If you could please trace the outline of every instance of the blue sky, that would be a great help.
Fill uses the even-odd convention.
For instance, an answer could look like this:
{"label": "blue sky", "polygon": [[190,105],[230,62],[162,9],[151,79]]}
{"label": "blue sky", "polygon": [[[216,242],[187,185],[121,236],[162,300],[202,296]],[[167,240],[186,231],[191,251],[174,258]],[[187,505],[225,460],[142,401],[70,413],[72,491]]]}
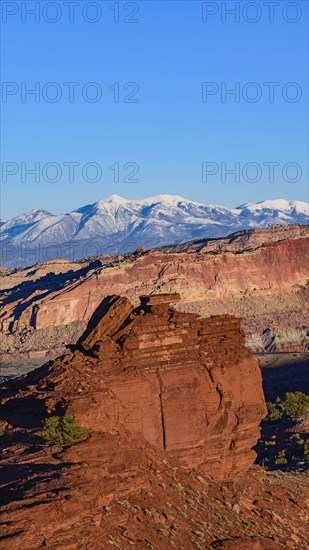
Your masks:
{"label": "blue sky", "polygon": [[[163,1],[117,2],[76,2],[74,21],[70,23],[67,2],[46,2],[41,0],[36,17],[22,12],[22,4],[30,10],[36,2],[2,2],[5,10],[2,14],[2,157],[2,217],[10,217],[33,208],[43,208],[55,213],[69,211],[114,193],[130,198],[140,198],[161,193],[177,194],[201,202],[235,206],[245,202],[281,197],[289,199],[308,200],[308,104],[307,87],[308,45],[307,41],[308,3],[303,1],[296,2],[299,13],[282,1],[275,9],[273,23],[263,1],[252,2],[258,7],[247,8],[248,2],[240,1],[240,21],[235,23],[235,16],[224,16],[224,4],[231,8],[238,2]],[[224,177],[224,167],[232,169],[237,162],[241,174],[238,182],[234,175]],[[219,91],[202,101],[202,82]],[[237,81],[240,92],[239,102],[233,95],[227,95],[224,103],[224,88],[235,88]],[[215,174],[202,178],[202,164],[214,167]],[[275,82],[273,103],[269,101],[269,89],[264,82]],[[272,182],[265,162],[276,163]],[[68,165],[72,162],[80,163],[75,168],[70,182]],[[38,179],[24,172],[36,165]],[[70,102],[68,83],[77,82]],[[33,90],[36,82],[37,96],[24,94],[25,88]],[[261,95],[257,102],[250,101],[256,92]],[[101,100],[94,102],[95,94],[102,94]],[[206,19],[205,12],[218,11]],[[59,101],[51,102],[58,93]],[[51,182],[57,174],[59,181]]]}

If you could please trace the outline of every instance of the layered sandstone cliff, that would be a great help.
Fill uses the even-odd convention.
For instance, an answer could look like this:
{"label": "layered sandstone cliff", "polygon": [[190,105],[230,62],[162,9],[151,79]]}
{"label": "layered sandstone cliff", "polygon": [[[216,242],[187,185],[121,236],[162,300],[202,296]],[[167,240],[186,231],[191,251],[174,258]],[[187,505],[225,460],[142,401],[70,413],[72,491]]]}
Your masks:
{"label": "layered sandstone cliff", "polygon": [[43,350],[76,341],[85,329],[88,321],[104,295],[115,293],[125,295],[137,305],[140,293],[178,292],[182,297],[178,310],[197,313],[203,316],[228,313],[242,318],[248,345],[255,351],[303,351],[308,344],[308,274],[309,252],[308,227],[281,226],[265,230],[244,232],[223,239],[203,241],[117,258],[104,258],[80,264],[51,263],[28,270],[18,270],[3,277],[3,295],[0,320],[3,333],[1,351],[22,351]]}
{"label": "layered sandstone cliff", "polygon": [[252,450],[259,436],[259,423],[265,412],[265,407],[259,366],[244,346],[244,336],[238,319],[228,316],[216,316],[209,319],[199,319],[195,314],[179,313],[169,306],[170,301],[177,302],[181,298],[177,295],[160,295],[142,298],[142,305],[135,310],[127,298],[114,297],[105,299],[93,315],[87,330],[71,353],[50,365],[48,374],[35,384],[27,379],[27,387],[5,401],[2,415],[12,425],[18,426],[21,415],[27,414],[27,423],[36,425],[36,416],[64,408],[77,417],[84,428],[92,432],[111,433],[115,430],[128,430],[137,439],[145,440],[170,454],[175,455],[190,467],[197,467],[201,472],[213,474],[218,479],[243,471],[253,463],[255,454]]}
{"label": "layered sandstone cliff", "polygon": [[[258,469],[246,474],[254,459],[253,447],[259,436],[259,422],[266,412],[259,367],[246,348],[239,320],[227,315],[203,319],[194,314],[182,313],[175,310],[179,294],[142,296],[140,305],[135,309],[126,297],[112,296],[103,300],[90,319],[87,329],[68,355],[51,362],[2,388],[0,416],[4,435],[0,438],[1,454],[1,520],[0,548],[69,548],[73,550],[119,548],[182,548],[187,550],[199,548],[235,548],[263,550],[306,547],[306,532],[303,502],[305,489],[302,478],[285,480],[278,486],[278,479]],[[42,421],[48,414],[62,414],[66,411],[75,415],[85,430],[86,440],[70,448],[48,448],[41,443]]]}

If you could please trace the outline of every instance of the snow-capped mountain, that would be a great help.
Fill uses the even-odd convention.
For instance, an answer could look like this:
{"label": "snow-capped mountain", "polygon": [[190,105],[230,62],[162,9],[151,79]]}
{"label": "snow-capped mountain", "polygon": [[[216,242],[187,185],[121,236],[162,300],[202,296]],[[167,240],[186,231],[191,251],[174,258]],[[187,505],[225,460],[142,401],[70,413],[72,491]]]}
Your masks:
{"label": "snow-capped mountain", "polygon": [[186,199],[180,196],[163,194],[140,200],[129,200],[116,195],[112,195],[97,202],[80,208],[70,213],[54,215],[44,210],[36,209],[9,220],[4,220],[0,226],[1,256],[1,265],[8,266],[30,265],[37,262],[44,262],[56,257],[68,258],[73,260],[86,256],[101,254],[110,254],[115,255],[136,249],[140,246],[151,248],[168,244],[175,244],[199,238],[209,238],[225,236],[235,231],[251,228],[262,228],[275,224],[308,224],[309,220],[308,204],[300,201],[288,201],[283,199],[262,201],[258,203],[247,203],[233,209],[215,205],[206,205]]}

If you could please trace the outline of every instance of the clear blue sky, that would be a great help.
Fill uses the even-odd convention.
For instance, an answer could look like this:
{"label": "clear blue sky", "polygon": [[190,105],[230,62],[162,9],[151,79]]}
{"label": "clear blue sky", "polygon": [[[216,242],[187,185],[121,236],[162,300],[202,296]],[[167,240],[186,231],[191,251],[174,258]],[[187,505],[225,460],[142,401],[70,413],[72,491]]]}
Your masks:
{"label": "clear blue sky", "polygon": [[[13,164],[7,170],[17,171],[15,175],[8,175],[2,185],[2,217],[10,217],[34,208],[43,208],[55,213],[69,211],[114,193],[130,198],[140,198],[160,193],[178,194],[197,201],[233,206],[246,202],[274,198],[308,200],[308,131],[307,56],[308,2],[301,0],[297,3],[303,11],[298,22],[288,22],[298,16],[292,9],[286,12],[284,0],[276,9],[273,23],[263,2],[257,1],[260,13],[252,7],[240,14],[240,22],[235,23],[235,16],[228,16],[225,23],[222,3],[217,1],[218,12],[202,22],[203,1],[190,1],[90,2],[76,2],[74,22],[70,23],[67,3],[60,0],[58,12],[51,6],[44,12],[44,5],[57,3],[40,0],[39,22],[22,12],[22,3],[32,9],[34,2],[1,2],[6,7],[2,17],[2,79],[5,83],[6,98],[2,93],[2,162]],[[228,89],[238,83],[247,100],[261,87],[262,97],[255,103],[227,95],[225,104],[221,101],[219,92],[202,102],[202,82],[215,82],[220,90],[224,81]],[[221,162],[232,168],[237,161],[242,169],[246,163],[254,162],[263,168],[259,182],[248,182],[241,176],[238,183],[233,175],[223,182]],[[98,163],[102,170],[101,181],[91,183],[83,178],[82,167],[90,162]],[[302,176],[297,182],[285,181],[281,167],[295,161],[302,169]],[[52,183],[42,174],[45,165],[52,162],[58,164],[63,172],[60,181]],[[38,183],[30,176],[23,183],[21,162],[29,169],[38,162],[40,174]],[[202,181],[202,162],[218,163],[218,173]],[[138,182],[122,181],[134,167],[124,167],[129,161],[139,165]],[[299,101],[289,102],[297,88],[283,89],[287,82],[296,82],[303,95]],[[93,103],[95,87],[88,87],[82,96],[81,89],[89,82],[97,83],[96,90],[102,91],[102,100]],[[32,95],[23,97],[22,86],[33,88],[40,87],[37,103]],[[135,82],[140,90],[130,98],[139,102],[125,103],[123,98],[137,89],[135,85],[122,90],[127,82]],[[81,164],[75,170],[74,181],[70,182],[68,168],[62,164],[75,161]],[[73,102],[69,101],[66,82],[78,82]],[[263,162],[277,162],[274,181],[270,183],[268,169]],[[269,100],[269,90],[263,82],[277,82],[273,104]],[[116,172],[108,167],[119,163],[119,182],[113,181]],[[45,100],[60,92],[63,97],[56,103]],[[115,102],[118,91],[109,89],[115,82],[119,83],[119,102]],[[85,179],[93,179],[96,173],[90,168]],[[52,167],[45,172],[50,180],[55,174]],[[204,3],[204,9],[211,10],[216,2]],[[255,88],[243,88],[249,82],[256,82]],[[44,86],[50,82],[57,82],[57,88]],[[261,18],[255,22],[245,21],[256,16]],[[101,8],[101,14],[95,11],[95,3]],[[243,0],[239,3],[243,10],[247,3]],[[18,13],[6,16],[10,9]],[[226,3],[231,7],[236,3],[230,0]],[[134,15],[135,3],[140,10]],[[54,23],[49,20],[59,17],[59,21]],[[292,168],[288,178],[294,179]],[[136,19],[136,24],[125,20]],[[97,16],[99,21],[90,23]]]}

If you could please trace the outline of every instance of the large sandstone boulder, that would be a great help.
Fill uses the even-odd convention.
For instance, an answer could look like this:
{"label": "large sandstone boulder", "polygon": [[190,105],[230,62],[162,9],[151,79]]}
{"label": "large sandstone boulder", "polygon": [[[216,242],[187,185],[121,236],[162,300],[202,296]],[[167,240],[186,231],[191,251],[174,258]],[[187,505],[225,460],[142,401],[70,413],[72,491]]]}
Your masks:
{"label": "large sandstone boulder", "polygon": [[181,297],[176,294],[142,297],[140,306],[134,310],[127,298],[113,296],[105,299],[90,319],[88,328],[70,354],[47,365],[27,377],[27,388],[21,388],[5,401],[1,417],[14,426],[39,427],[43,415],[66,410],[75,415],[86,432],[109,434],[129,432],[141,444],[145,441],[179,459],[187,466],[218,479],[233,477],[247,469],[254,462],[255,454],[252,448],[257,442],[260,432],[259,423],[266,413],[259,366],[245,346],[244,335],[240,327],[240,320],[228,315],[202,319],[193,314],[179,312],[170,307],[170,302],[177,303]]}

